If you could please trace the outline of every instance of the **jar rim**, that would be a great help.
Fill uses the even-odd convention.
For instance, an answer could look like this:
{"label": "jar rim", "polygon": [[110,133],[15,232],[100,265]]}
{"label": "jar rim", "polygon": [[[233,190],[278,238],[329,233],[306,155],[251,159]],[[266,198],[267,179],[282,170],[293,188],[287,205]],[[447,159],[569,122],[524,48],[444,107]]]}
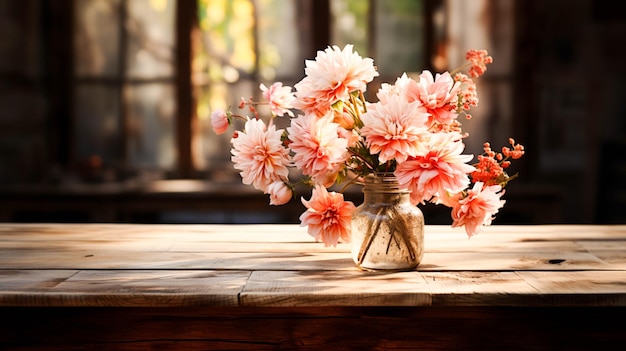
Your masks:
{"label": "jar rim", "polygon": [[364,177],[363,191],[378,191],[382,192],[403,193],[409,193],[410,191],[406,188],[401,187],[396,176],[395,176],[393,172],[379,172],[375,173],[371,173]]}

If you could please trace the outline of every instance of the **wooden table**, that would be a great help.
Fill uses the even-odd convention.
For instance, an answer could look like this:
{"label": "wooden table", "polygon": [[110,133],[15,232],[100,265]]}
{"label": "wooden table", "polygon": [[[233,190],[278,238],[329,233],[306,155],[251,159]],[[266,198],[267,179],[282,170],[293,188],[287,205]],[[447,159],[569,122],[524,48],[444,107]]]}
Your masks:
{"label": "wooden table", "polygon": [[493,226],[469,240],[462,231],[445,226],[427,226],[425,256],[417,271],[393,273],[360,272],[351,261],[346,244],[327,248],[306,235],[306,228],[292,225],[12,224],[0,224],[0,350],[170,350],[242,350],[304,349],[309,350],[411,350],[415,349],[548,350],[626,350],[626,225],[602,226],[581,225]]}

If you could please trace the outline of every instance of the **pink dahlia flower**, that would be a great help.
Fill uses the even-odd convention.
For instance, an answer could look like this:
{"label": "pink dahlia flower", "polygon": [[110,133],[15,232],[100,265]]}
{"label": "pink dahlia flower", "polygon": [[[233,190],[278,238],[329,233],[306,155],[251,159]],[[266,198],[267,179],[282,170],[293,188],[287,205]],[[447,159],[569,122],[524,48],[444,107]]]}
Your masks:
{"label": "pink dahlia flower", "polygon": [[270,108],[272,113],[277,116],[282,116],[287,113],[289,116],[294,117],[293,113],[290,109],[294,108],[293,104],[295,100],[295,96],[292,92],[291,86],[283,86],[281,82],[274,82],[269,88],[262,84],[260,85],[260,89],[265,100],[269,101]]}
{"label": "pink dahlia flower", "polygon": [[365,91],[367,84],[379,75],[371,58],[363,58],[357,53],[353,51],[353,45],[347,44],[343,50],[336,46],[329,47],[324,51],[318,51],[316,58],[305,62],[305,78],[295,85],[297,98],[296,107],[307,113],[313,113],[314,106],[319,104],[329,108],[333,104],[340,100],[348,100],[350,92],[359,91]]}
{"label": "pink dahlia flower", "polygon": [[419,99],[423,104],[431,115],[432,122],[449,125],[458,115],[456,112],[456,105],[458,98],[457,94],[459,93],[460,83],[455,82],[448,72],[441,74],[437,73],[434,79],[430,71],[424,70],[420,76],[419,83],[420,90],[419,93]]}
{"label": "pink dahlia flower", "polygon": [[293,161],[296,167],[301,170],[303,174],[311,176],[316,183],[327,185],[334,183],[334,178],[328,175],[336,175],[349,156],[347,149],[348,140],[340,137],[339,132],[341,129],[338,124],[332,122],[332,114],[319,118],[314,115],[309,114],[307,115],[302,115],[292,120],[291,125],[287,129],[290,141],[289,148],[294,152]]}
{"label": "pink dahlia flower", "polygon": [[434,197],[443,195],[445,192],[456,193],[466,188],[469,183],[468,174],[476,169],[466,163],[472,160],[473,155],[461,155],[464,146],[458,133],[443,133],[441,134],[431,134],[426,152],[398,164],[394,173],[398,179],[399,183],[411,191],[411,200],[413,204],[423,203]]}
{"label": "pink dahlia flower", "polygon": [[302,198],[302,202],[307,209],[300,217],[301,225],[308,226],[308,233],[318,241],[322,241],[327,246],[335,246],[339,241],[346,242],[350,242],[351,218],[356,206],[351,201],[344,201],[343,194],[334,192],[329,193],[325,187],[318,185],[313,189],[311,199],[308,201]]}
{"label": "pink dahlia flower", "polygon": [[500,185],[495,185],[484,187],[482,182],[476,182],[473,187],[467,191],[467,196],[459,200],[454,206],[452,210],[453,227],[459,227],[464,226],[467,234],[470,238],[474,235],[478,234],[482,225],[490,225],[496,213],[504,206],[505,201],[500,199],[504,193]]}
{"label": "pink dahlia flower", "polygon": [[386,103],[391,95],[397,95],[405,98],[407,102],[419,101],[420,87],[416,81],[408,76],[404,72],[401,77],[398,77],[393,85],[386,83],[381,84],[381,87],[377,93],[377,97],[381,103]]}
{"label": "pink dahlia flower", "polygon": [[306,77],[295,85],[296,90],[296,99],[294,102],[294,107],[302,111],[306,114],[312,114],[321,117],[327,114],[331,111],[332,103],[329,101],[324,99],[314,86],[308,77]]}
{"label": "pink dahlia flower", "polygon": [[290,163],[289,154],[289,150],[283,146],[281,140],[282,130],[277,130],[273,124],[268,129],[262,120],[252,119],[245,123],[245,131],[237,134],[238,135],[230,140],[233,146],[231,152],[233,156],[231,158],[235,168],[241,171],[242,182],[247,185],[252,184],[256,189],[266,192],[269,185],[275,181],[287,179],[289,171],[287,167]]}
{"label": "pink dahlia flower", "polygon": [[364,125],[361,129],[361,134],[365,138],[365,142],[372,154],[378,154],[379,161],[383,163],[394,159],[398,162],[403,162],[410,156],[417,155],[428,133],[427,126],[428,115],[421,107],[419,102],[410,103],[400,96],[390,95],[386,104],[380,103],[371,105],[368,111],[360,117]]}

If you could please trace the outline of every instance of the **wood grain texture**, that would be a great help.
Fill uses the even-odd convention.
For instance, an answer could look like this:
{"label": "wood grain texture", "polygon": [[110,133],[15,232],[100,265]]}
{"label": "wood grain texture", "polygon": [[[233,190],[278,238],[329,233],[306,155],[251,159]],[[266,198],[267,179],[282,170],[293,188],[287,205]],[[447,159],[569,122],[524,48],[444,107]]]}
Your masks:
{"label": "wood grain texture", "polygon": [[350,258],[348,244],[327,247],[313,241],[304,228],[296,225],[170,225],[106,224],[22,224],[0,223],[0,350],[166,350],[460,350],[623,350],[626,346],[626,234],[626,225],[604,226],[567,225],[486,227],[484,232],[468,241],[464,232],[444,226],[426,226],[425,256],[417,270],[406,272],[367,272],[358,270]]}
{"label": "wood grain texture", "polygon": [[350,259],[348,243],[326,248],[306,234],[306,228],[295,225],[151,225],[129,224],[16,224],[0,224],[0,306],[263,306],[490,306],[536,306],[565,305],[622,306],[626,303],[626,260],[626,226],[547,225],[543,226],[487,226],[483,233],[469,240],[462,231],[443,226],[427,226],[424,259],[416,271],[393,273],[374,273],[359,271]]}

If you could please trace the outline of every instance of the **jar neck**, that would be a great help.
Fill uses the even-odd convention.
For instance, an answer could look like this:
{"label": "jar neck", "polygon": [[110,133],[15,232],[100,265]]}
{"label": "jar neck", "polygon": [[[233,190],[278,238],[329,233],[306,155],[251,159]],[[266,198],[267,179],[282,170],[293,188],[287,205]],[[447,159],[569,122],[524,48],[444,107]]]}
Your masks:
{"label": "jar neck", "polygon": [[364,198],[364,202],[377,202],[382,203],[393,202],[397,203],[399,201],[408,200],[410,197],[410,193],[407,189],[401,188],[396,177],[391,173],[377,173],[376,175],[372,174],[366,176],[363,188]]}

